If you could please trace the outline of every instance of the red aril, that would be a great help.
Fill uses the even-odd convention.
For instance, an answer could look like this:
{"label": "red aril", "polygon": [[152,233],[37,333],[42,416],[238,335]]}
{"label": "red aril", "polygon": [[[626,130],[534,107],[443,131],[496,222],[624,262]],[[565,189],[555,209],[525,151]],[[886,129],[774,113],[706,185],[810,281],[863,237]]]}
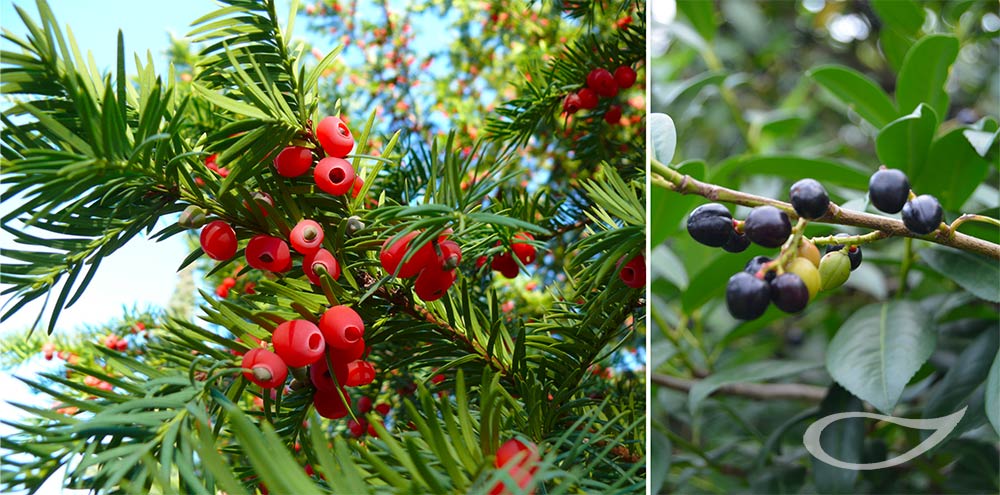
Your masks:
{"label": "red aril", "polygon": [[289,236],[289,240],[292,248],[299,253],[306,255],[313,253],[321,248],[324,237],[324,231],[317,221],[307,219],[303,219],[298,222],[292,230]]}
{"label": "red aril", "polygon": [[312,166],[313,160],[312,152],[307,148],[296,146],[290,146],[285,148],[278,154],[274,160],[274,165],[278,174],[284,177],[296,177],[305,173]]}
{"label": "red aril", "polygon": [[200,234],[200,243],[203,250],[210,258],[220,261],[228,260],[237,252],[237,241],[234,229],[227,223],[221,220],[216,220],[204,226]]}
{"label": "red aril", "polygon": [[323,336],[318,327],[314,324],[306,320],[292,320],[281,323],[275,330],[272,339],[275,351],[287,365],[295,367],[307,366],[314,363],[322,358],[325,347]]}
{"label": "red aril", "polygon": [[350,152],[354,146],[355,142],[350,130],[340,117],[328,116],[321,120],[316,129],[316,136],[327,155],[340,158],[346,157]]}

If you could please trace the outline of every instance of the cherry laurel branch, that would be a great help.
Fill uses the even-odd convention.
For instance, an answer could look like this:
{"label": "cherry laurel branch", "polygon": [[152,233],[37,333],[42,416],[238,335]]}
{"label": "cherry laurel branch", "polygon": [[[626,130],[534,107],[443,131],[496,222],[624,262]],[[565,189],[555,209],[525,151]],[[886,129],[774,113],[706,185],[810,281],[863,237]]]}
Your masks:
{"label": "cherry laurel branch", "polygon": [[[845,225],[873,229],[871,233],[851,238],[831,238],[821,237],[812,240],[817,244],[862,244],[890,237],[908,237],[927,241],[986,256],[1000,261],[1000,245],[981,239],[960,233],[955,230],[960,224],[969,221],[980,221],[979,215],[962,215],[950,225],[943,224],[931,234],[921,235],[909,231],[902,221],[888,217],[843,209],[831,202],[827,212],[821,217],[812,221],[820,223]],[[654,159],[651,162],[650,180],[652,184],[683,194],[696,194],[711,200],[752,207],[770,205],[787,213],[793,223],[798,217],[790,203],[738,191],[721,186],[700,181],[679,172]],[[995,219],[985,217],[992,224],[997,224]]]}

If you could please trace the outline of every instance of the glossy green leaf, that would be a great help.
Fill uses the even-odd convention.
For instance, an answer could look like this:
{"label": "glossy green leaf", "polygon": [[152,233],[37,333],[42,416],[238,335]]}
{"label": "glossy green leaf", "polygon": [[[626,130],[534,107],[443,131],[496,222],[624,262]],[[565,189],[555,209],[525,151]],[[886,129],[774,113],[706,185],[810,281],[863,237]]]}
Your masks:
{"label": "glossy green leaf", "polygon": [[920,257],[935,271],[943,276],[952,280],[960,286],[974,295],[989,302],[1000,303],[1000,266],[994,261],[976,254],[945,248],[935,247],[921,250]]}
{"label": "glossy green leaf", "polygon": [[[650,218],[658,219],[650,224],[650,245],[655,246],[665,241],[678,230],[682,218],[684,218],[700,198],[690,195],[684,195],[654,185],[650,189]],[[704,180],[706,167],[703,161],[690,161],[681,164],[676,170],[697,180]]]}
{"label": "glossy green leaf", "polygon": [[668,281],[678,288],[683,290],[688,286],[689,279],[682,261],[665,245],[655,245],[649,257],[651,270],[655,278],[659,277]]}
{"label": "glossy green leaf", "polygon": [[925,14],[921,5],[912,0],[871,0],[871,7],[878,15],[880,20],[885,24],[885,28],[894,28],[904,33],[912,35],[917,33],[921,28],[924,22]]}
{"label": "glossy green leaf", "polygon": [[938,123],[937,116],[929,106],[921,104],[913,112],[894,121],[882,129],[876,138],[876,151],[880,161],[888,167],[902,170],[909,176],[918,176],[927,161],[929,151]]}
{"label": "glossy green leaf", "polygon": [[914,191],[933,191],[934,196],[937,197],[945,211],[959,211],[978,186],[986,180],[991,165],[971,145],[965,134],[969,130],[955,129],[934,141],[930,148],[929,155],[923,167],[909,176],[911,186]]}
{"label": "glossy green leaf", "polygon": [[718,21],[715,9],[714,2],[699,0],[677,0],[677,8],[691,23],[701,36],[703,38],[708,41],[712,40],[717,31]]}
{"label": "glossy green leaf", "polygon": [[[943,417],[965,407],[970,407],[948,438],[953,438],[985,422],[986,418],[983,402],[984,386],[989,376],[992,365],[1000,348],[1000,334],[994,327],[984,331],[964,349],[948,370],[943,379],[936,384],[927,401],[923,410],[923,418]],[[921,435],[926,438],[931,433],[925,430]]]}
{"label": "glossy green leaf", "polygon": [[899,116],[899,112],[884,90],[873,81],[859,72],[849,67],[837,65],[823,65],[808,71],[807,75],[832,94],[846,106],[851,108],[867,121],[877,128],[882,128]]}
{"label": "glossy green leaf", "polygon": [[938,116],[946,116],[950,101],[945,86],[951,66],[955,62],[959,49],[959,42],[953,35],[929,35],[917,41],[908,52],[898,75],[896,93],[897,105],[902,112],[910,112],[922,103],[932,106]]}
{"label": "glossy green leaf", "polygon": [[805,371],[821,367],[819,363],[812,361],[782,361],[769,360],[754,362],[718,371],[696,383],[689,391],[688,406],[692,414],[696,412],[702,401],[710,396],[714,391],[723,386],[736,383],[756,383],[783,377],[795,376]]}
{"label": "glossy green leaf", "polygon": [[733,185],[734,179],[747,173],[778,176],[796,180],[806,177],[811,177],[825,184],[836,184],[859,190],[867,190],[870,171],[844,163],[828,159],[789,155],[737,157],[726,161],[713,169],[710,180],[717,183]]}
{"label": "glossy green leaf", "polygon": [[[861,463],[864,448],[865,430],[864,422],[860,417],[841,420],[829,425],[824,431],[820,439],[823,450],[836,459],[846,462]],[[855,493],[855,485],[858,479],[859,471],[834,467],[811,456],[814,482],[820,493]],[[849,412],[859,412],[864,410],[862,401],[837,384],[835,382],[829,389],[826,396],[821,403],[818,416],[822,418],[834,414]]]}
{"label": "glossy green leaf", "polygon": [[855,396],[868,402],[884,414],[890,414],[910,379],[920,368],[934,350],[936,343],[936,334],[927,316],[918,304],[908,301],[896,301],[889,303],[868,305],[857,311],[843,323],[827,349],[826,368],[834,379]]}
{"label": "glossy green leaf", "polygon": [[884,29],[879,34],[879,47],[889,64],[897,74],[902,67],[907,53],[915,41],[908,36],[894,29]]}
{"label": "glossy green leaf", "polygon": [[663,90],[658,92],[657,99],[662,100],[666,105],[683,104],[682,102],[697,95],[702,89],[708,86],[722,85],[728,76],[726,72],[716,72],[706,72],[682,81],[668,85],[664,85]]}
{"label": "glossy green leaf", "polygon": [[985,413],[995,431],[1000,435],[1000,351],[998,351],[993,360],[986,383],[985,394]]}
{"label": "glossy green leaf", "polygon": [[670,164],[674,156],[676,145],[676,130],[673,121],[670,116],[662,113],[652,113],[647,118],[652,142],[653,158],[664,164]]}

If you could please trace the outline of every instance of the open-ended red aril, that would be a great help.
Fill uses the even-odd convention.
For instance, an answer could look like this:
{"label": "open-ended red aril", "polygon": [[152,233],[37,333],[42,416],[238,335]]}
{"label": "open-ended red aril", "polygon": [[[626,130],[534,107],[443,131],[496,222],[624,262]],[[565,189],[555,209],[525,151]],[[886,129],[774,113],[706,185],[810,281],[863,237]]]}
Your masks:
{"label": "open-ended red aril", "polygon": [[316,129],[316,136],[327,155],[340,158],[346,157],[350,153],[354,146],[355,142],[354,138],[345,122],[338,117],[332,116],[328,116],[321,120]]}
{"label": "open-ended red aril", "polygon": [[321,279],[318,270],[324,270],[335,280],[339,279],[341,272],[339,263],[329,251],[325,249],[320,249],[312,253],[305,256],[303,263],[303,271],[312,283],[316,285],[321,285]]}
{"label": "open-ended red aril", "polygon": [[285,241],[281,239],[267,235],[257,235],[250,240],[246,248],[245,252],[247,263],[253,268],[275,272],[283,272],[291,269],[291,259],[289,247]]}
{"label": "open-ended red aril", "polygon": [[285,148],[278,154],[274,160],[274,165],[277,173],[284,177],[296,177],[304,174],[312,166],[313,160],[312,152],[308,148],[296,146],[290,146]]}
{"label": "open-ended red aril", "polygon": [[287,377],[288,371],[286,363],[275,353],[263,348],[254,348],[244,354],[241,366],[249,371],[243,371],[244,378],[264,388],[274,388],[282,385]]}
{"label": "open-ended red aril", "polygon": [[352,165],[344,159],[335,157],[328,157],[319,161],[314,170],[314,177],[316,185],[323,191],[335,196],[339,196],[347,194],[353,187],[356,174]]}
{"label": "open-ended red aril", "polygon": [[348,306],[339,305],[329,308],[321,317],[319,326],[327,344],[331,347],[339,349],[348,349],[362,339],[364,334],[364,322],[358,313]]}
{"label": "open-ended red aril", "polygon": [[281,323],[275,330],[272,339],[275,351],[287,365],[295,367],[307,366],[314,363],[322,358],[325,347],[325,342],[322,334],[316,325],[306,320],[292,320]]}
{"label": "open-ended red aril", "polygon": [[324,237],[324,231],[318,222],[308,219],[303,219],[298,222],[292,230],[289,236],[289,240],[292,248],[299,253],[306,255],[313,253],[321,248]]}

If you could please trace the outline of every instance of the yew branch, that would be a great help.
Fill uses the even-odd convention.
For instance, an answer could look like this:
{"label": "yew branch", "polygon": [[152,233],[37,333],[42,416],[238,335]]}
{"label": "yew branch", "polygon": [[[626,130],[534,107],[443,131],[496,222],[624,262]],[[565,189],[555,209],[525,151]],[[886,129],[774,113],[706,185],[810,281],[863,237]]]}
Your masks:
{"label": "yew branch", "polygon": [[[831,203],[827,213],[813,222],[868,228],[878,232],[871,235],[878,238],[905,237],[919,239],[986,256],[1000,261],[1000,245],[958,232],[944,224],[929,235],[919,235],[909,231],[902,221],[883,216],[843,209]],[[746,193],[721,186],[700,181],[678,172],[654,159],[651,163],[651,171],[650,180],[652,184],[683,194],[696,194],[712,200],[752,207],[770,205],[785,211],[794,222],[798,217],[790,204],[782,201]]]}

